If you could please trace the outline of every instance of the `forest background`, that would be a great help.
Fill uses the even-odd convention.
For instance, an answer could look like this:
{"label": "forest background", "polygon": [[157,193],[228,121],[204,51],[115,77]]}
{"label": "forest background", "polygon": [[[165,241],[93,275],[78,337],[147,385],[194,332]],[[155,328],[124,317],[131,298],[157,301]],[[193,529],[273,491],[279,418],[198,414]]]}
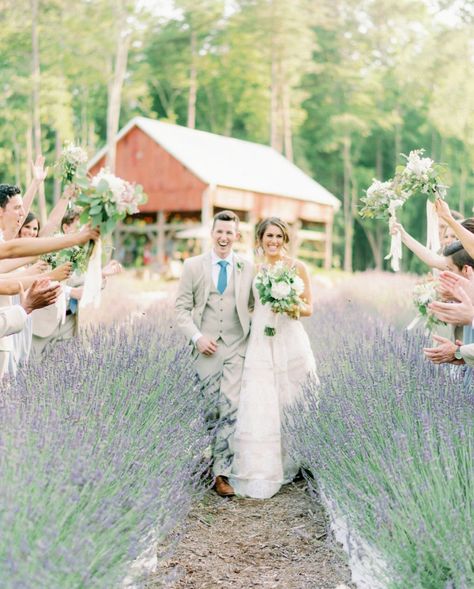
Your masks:
{"label": "forest background", "polygon": [[[383,266],[389,238],[386,223],[362,220],[357,214],[360,200],[373,178],[390,178],[403,153],[422,147],[429,156],[448,165],[449,206],[471,217],[474,197],[474,0],[181,0],[153,1],[93,0],[0,0],[0,181],[27,185],[31,157],[42,152],[51,164],[66,140],[74,140],[86,146],[91,156],[106,143],[112,146],[109,165],[114,168],[114,138],[117,130],[137,114],[273,146],[342,200],[341,212],[335,216],[335,263],[349,271]],[[426,230],[424,199],[413,199],[404,206],[402,222],[410,233],[423,242]],[[60,185],[50,176],[39,209],[59,196]],[[406,254],[403,261],[404,270],[421,271],[418,260]]]}

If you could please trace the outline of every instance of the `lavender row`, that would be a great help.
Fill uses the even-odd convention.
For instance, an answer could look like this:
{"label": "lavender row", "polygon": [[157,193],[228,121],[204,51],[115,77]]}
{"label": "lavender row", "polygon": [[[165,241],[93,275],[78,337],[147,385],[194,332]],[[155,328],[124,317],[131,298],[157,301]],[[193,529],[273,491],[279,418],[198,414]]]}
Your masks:
{"label": "lavender row", "polygon": [[190,363],[190,356],[182,341],[170,327],[170,317],[155,315],[152,322],[139,321],[130,326],[98,328],[77,343],[58,346],[53,355],[40,364],[30,366],[20,374],[17,384],[2,392],[0,406],[0,582],[2,589],[99,588],[109,589],[120,584],[134,559],[144,551],[152,530],[157,541],[163,541],[185,518],[193,500],[201,495],[203,475],[208,466],[203,456],[211,438],[205,420],[209,399],[199,390]]}
{"label": "lavender row", "polygon": [[357,305],[333,302],[320,310],[307,325],[313,343],[321,381],[318,404],[316,387],[308,382],[305,404],[292,412],[293,449],[312,474],[316,483],[334,503],[350,525],[382,558],[387,566],[388,587],[400,589],[410,587],[424,589],[466,589],[474,586],[474,482],[473,458],[474,438],[474,389],[464,386],[458,367],[436,366],[423,359],[422,348],[427,342],[422,336],[401,331],[365,313]]}

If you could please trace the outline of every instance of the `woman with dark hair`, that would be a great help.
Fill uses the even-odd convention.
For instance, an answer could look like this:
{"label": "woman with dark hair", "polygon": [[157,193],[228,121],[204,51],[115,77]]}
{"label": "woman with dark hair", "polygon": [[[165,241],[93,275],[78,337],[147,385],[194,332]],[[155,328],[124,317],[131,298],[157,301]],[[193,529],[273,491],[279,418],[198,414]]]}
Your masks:
{"label": "woman with dark hair", "polygon": [[243,372],[234,443],[235,452],[229,481],[237,495],[263,499],[272,497],[282,485],[291,482],[300,468],[288,454],[288,444],[283,425],[285,410],[302,397],[302,385],[310,377],[318,384],[315,362],[308,337],[299,318],[311,316],[313,309],[310,275],[304,263],[290,256],[287,250],[290,239],[289,229],[286,223],[278,217],[270,217],[262,221],[257,228],[257,249],[263,259],[257,270],[263,274],[276,266],[285,268],[295,273],[301,288],[300,302],[284,314],[278,313],[275,334],[269,335],[265,327],[274,320],[275,314],[270,304],[261,302],[254,280],[253,288],[255,305]]}
{"label": "woman with dark hair", "polygon": [[19,234],[19,238],[26,237],[38,237],[40,229],[40,224],[39,220],[33,212],[29,212],[26,217],[20,229]]}

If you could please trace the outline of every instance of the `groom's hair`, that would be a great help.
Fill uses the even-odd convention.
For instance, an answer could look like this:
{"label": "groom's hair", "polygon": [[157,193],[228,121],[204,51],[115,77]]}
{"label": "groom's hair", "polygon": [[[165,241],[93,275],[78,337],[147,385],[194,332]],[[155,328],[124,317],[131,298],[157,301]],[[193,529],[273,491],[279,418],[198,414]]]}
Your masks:
{"label": "groom's hair", "polygon": [[233,221],[237,224],[236,225],[237,230],[239,225],[240,220],[236,213],[230,210],[219,211],[215,216],[214,215],[212,229],[214,229],[215,224],[217,220],[226,221]]}
{"label": "groom's hair", "polygon": [[22,193],[18,186],[6,184],[0,184],[0,207],[5,208],[11,198]]}

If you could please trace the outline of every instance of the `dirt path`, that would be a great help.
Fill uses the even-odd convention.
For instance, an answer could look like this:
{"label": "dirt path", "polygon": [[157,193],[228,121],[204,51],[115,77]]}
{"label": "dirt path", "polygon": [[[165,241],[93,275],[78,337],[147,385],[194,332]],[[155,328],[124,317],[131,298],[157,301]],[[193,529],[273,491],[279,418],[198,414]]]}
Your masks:
{"label": "dirt path", "polygon": [[178,575],[178,581],[168,586],[174,589],[237,589],[260,588],[295,589],[332,589],[353,587],[349,582],[350,576],[343,552],[326,534],[326,521],[323,509],[309,499],[304,481],[287,486],[271,500],[222,499],[213,492],[208,492],[204,499],[190,514],[187,530],[173,557],[168,563],[168,571],[174,570]]}

